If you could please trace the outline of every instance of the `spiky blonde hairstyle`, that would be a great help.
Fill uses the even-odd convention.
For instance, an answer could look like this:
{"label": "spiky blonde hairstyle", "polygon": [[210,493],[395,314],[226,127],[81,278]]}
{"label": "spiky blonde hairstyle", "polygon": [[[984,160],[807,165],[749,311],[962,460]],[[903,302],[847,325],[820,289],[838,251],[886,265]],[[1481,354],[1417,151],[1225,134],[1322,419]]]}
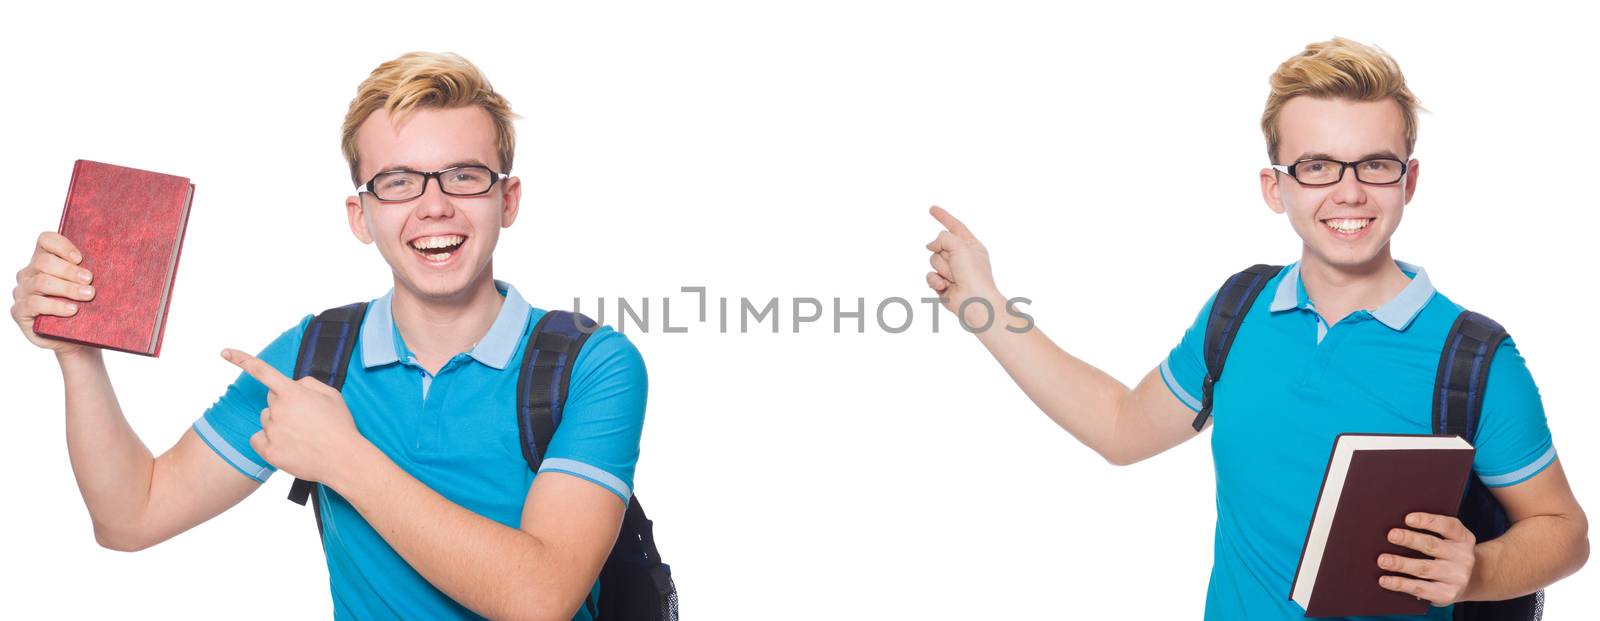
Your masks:
{"label": "spiky blonde hairstyle", "polygon": [[1422,108],[1408,87],[1396,61],[1381,49],[1338,37],[1328,41],[1311,43],[1300,53],[1283,62],[1269,79],[1271,89],[1261,121],[1270,160],[1279,164],[1277,151],[1281,140],[1277,125],[1278,116],[1283,106],[1294,97],[1307,96],[1319,99],[1345,99],[1357,101],[1374,101],[1392,99],[1400,106],[1403,117],[1407,156],[1413,151],[1417,136],[1417,111]]}
{"label": "spiky blonde hairstyle", "polygon": [[512,166],[515,143],[515,132],[512,121],[521,117],[512,112],[508,101],[496,92],[477,67],[460,55],[453,53],[411,52],[379,65],[360,85],[356,96],[351,102],[342,127],[342,149],[349,166],[352,182],[357,185],[364,182],[359,173],[360,159],[356,146],[356,131],[368,117],[380,109],[386,110],[393,122],[398,124],[412,111],[419,108],[453,108],[471,105],[481,106],[490,116],[496,129],[496,146],[502,168],[499,172],[509,173]]}

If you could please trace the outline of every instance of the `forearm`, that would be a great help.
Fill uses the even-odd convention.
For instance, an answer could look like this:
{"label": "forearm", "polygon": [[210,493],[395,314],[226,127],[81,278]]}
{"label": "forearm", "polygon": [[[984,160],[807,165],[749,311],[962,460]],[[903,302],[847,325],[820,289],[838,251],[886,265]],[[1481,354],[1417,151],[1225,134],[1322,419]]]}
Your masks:
{"label": "forearm", "polygon": [[[977,333],[978,338],[1013,380],[1044,413],[1081,442],[1110,460],[1120,452],[1115,442],[1118,413],[1131,392],[1129,388],[1111,376],[1061,349],[1028,319],[1014,317],[1005,312],[1004,299],[996,294],[990,302],[996,310],[994,325]],[[967,322],[975,328],[982,326],[982,317]]]}
{"label": "forearm", "polygon": [[414,569],[443,593],[482,616],[497,619],[570,619],[582,602],[587,589],[578,590],[564,583],[555,552],[543,541],[520,529],[512,528],[476,514],[448,500],[404,471],[373,445],[364,444],[341,480],[330,483]]}
{"label": "forearm", "polygon": [[66,436],[69,458],[78,485],[93,522],[97,540],[109,547],[126,547],[147,505],[154,461],[153,455],[137,436],[121,411],[100,351],[96,349],[87,349],[79,353],[58,358],[65,384]]}
{"label": "forearm", "polygon": [[1518,521],[1500,537],[1475,545],[1476,560],[1471,581],[1463,599],[1490,601],[1510,599],[1531,593],[1577,571],[1587,560],[1589,550],[1586,519],[1557,515],[1539,515]]}

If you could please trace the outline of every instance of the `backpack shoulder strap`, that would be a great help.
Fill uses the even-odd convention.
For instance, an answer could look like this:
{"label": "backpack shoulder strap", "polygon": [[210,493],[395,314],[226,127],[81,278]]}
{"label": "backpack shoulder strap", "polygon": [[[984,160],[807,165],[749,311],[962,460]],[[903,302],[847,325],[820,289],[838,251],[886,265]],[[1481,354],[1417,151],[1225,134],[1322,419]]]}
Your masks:
{"label": "backpack shoulder strap", "polygon": [[1197,432],[1202,430],[1212,408],[1214,384],[1220,379],[1225,361],[1245,316],[1268,282],[1282,270],[1282,266],[1257,264],[1229,277],[1216,294],[1208,317],[1203,346],[1206,374],[1202,387],[1202,405],[1192,425]]}
{"label": "backpack shoulder strap", "polygon": [[[1435,434],[1459,436],[1474,445],[1492,361],[1500,345],[1509,335],[1498,323],[1481,314],[1464,310],[1458,314],[1444,341],[1434,387],[1432,429]],[[1496,538],[1510,529],[1511,522],[1503,507],[1478,476],[1471,476],[1463,493],[1457,516],[1480,542]],[[1545,595],[1542,590],[1507,600],[1458,602],[1452,617],[1458,621],[1536,621],[1542,618]]]}
{"label": "backpack shoulder strap", "polygon": [[1509,336],[1502,326],[1486,316],[1464,309],[1458,315],[1446,337],[1437,371],[1433,403],[1433,429],[1436,434],[1459,436],[1473,444],[1492,360],[1501,342]]}
{"label": "backpack shoulder strap", "polygon": [[[310,376],[337,390],[342,388],[357,339],[358,331],[368,306],[368,302],[359,302],[322,311],[313,318],[303,334],[292,379]],[[304,506],[314,490],[314,483],[297,478],[290,489],[288,499]],[[321,525],[320,510],[317,510],[319,529]]]}
{"label": "backpack shoulder strap", "polygon": [[[537,471],[556,429],[560,424],[573,369],[585,341],[598,327],[598,323],[579,313],[553,310],[547,312],[534,327],[525,350],[519,373],[517,400],[518,425],[524,456],[531,470]],[[629,500],[618,535],[600,573],[600,599],[586,598],[585,603],[592,617],[600,621],[659,619],[674,621],[678,618],[677,593],[668,565],[662,563],[653,535],[653,525],[635,496]]]}
{"label": "backpack shoulder strap", "polygon": [[532,331],[522,359],[517,388],[517,418],[523,452],[530,469],[537,471],[556,428],[560,423],[567,392],[567,387],[577,357],[585,341],[597,328],[598,324],[581,313],[551,310],[540,319]]}
{"label": "backpack shoulder strap", "polygon": [[[539,321],[531,332],[520,368],[517,386],[517,418],[521,445],[526,463],[536,473],[557,427],[560,423],[573,367],[585,341],[595,331],[597,324],[582,314],[550,309]],[[593,618],[598,616],[597,601],[586,595],[585,604]]]}

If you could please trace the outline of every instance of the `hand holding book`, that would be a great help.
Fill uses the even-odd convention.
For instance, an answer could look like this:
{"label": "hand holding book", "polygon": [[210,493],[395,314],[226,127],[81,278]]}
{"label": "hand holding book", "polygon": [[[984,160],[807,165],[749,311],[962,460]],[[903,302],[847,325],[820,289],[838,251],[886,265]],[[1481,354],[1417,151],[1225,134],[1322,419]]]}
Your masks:
{"label": "hand holding book", "polygon": [[1428,602],[1444,606],[1461,598],[1475,560],[1472,535],[1452,514],[1459,508],[1476,452],[1470,444],[1456,436],[1345,433],[1336,438],[1289,598],[1299,604],[1309,617],[1416,615],[1427,613]]}
{"label": "hand holding book", "polygon": [[1418,512],[1406,517],[1406,528],[1394,528],[1387,534],[1390,542],[1422,553],[1430,558],[1420,559],[1386,553],[1379,556],[1378,565],[1383,570],[1413,577],[1393,575],[1380,577],[1380,586],[1386,589],[1410,594],[1435,606],[1446,606],[1463,600],[1476,563],[1476,538],[1456,517]]}
{"label": "hand holding book", "polygon": [[[31,308],[13,310],[13,315],[31,342],[61,353],[82,351],[65,345],[44,344],[39,336],[82,346],[110,349],[154,357],[159,354],[194,189],[188,178],[79,159],[74,165],[58,232],[41,236],[40,247],[52,256],[35,255],[33,282],[24,286],[20,272],[16,301]],[[78,297],[65,285],[83,286],[78,269],[91,270],[99,279],[89,297]]]}
{"label": "hand holding book", "polygon": [[93,299],[95,293],[92,284],[93,274],[80,266],[84,258],[77,246],[64,236],[52,231],[45,231],[39,236],[33,253],[27,265],[17,273],[17,285],[13,293],[14,303],[10,312],[26,339],[37,346],[54,351],[58,356],[75,355],[89,348],[72,342],[42,337],[34,332],[33,327],[38,317],[45,315],[71,317],[78,312],[77,302],[86,302]]}

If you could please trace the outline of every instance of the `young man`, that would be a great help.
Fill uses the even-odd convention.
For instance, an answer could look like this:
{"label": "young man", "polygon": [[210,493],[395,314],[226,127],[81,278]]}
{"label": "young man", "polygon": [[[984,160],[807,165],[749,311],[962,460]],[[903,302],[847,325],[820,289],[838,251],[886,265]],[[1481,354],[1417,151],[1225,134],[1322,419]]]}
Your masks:
{"label": "young man", "polygon": [[92,300],[78,249],[56,233],[41,234],[33,261],[19,275],[12,314],[30,341],[56,352],[66,385],[68,451],[99,542],[107,548],[131,551],[150,547],[219,514],[257,489],[277,468],[318,483],[324,541],[336,617],[368,619],[508,618],[589,619],[598,573],[615,539],[630,496],[646,401],[646,367],[625,336],[603,327],[588,338],[574,364],[563,418],[535,477],[524,459],[515,415],[516,381],[527,335],[545,311],[530,306],[510,284],[494,279],[492,258],[499,231],[517,219],[521,186],[510,170],[515,138],[509,106],[469,61],[452,54],[411,53],[380,65],[361,85],[343,124],[343,148],[357,192],[345,201],[352,233],[363,243],[375,243],[394,273],[394,287],[369,305],[341,393],[311,378],[289,379],[309,314],[255,356],[229,349],[222,356],[245,371],[166,454],[153,458],[121,413],[99,350],[37,337],[30,328],[38,314],[72,315],[69,300]]}
{"label": "young man", "polygon": [[[1212,440],[1218,501],[1215,553],[1206,606],[1207,619],[1302,618],[1305,611],[1288,597],[1332,442],[1340,432],[1431,434],[1431,391],[1444,338],[1460,308],[1433,288],[1424,269],[1392,259],[1389,242],[1418,183],[1420,164],[1410,157],[1416,139],[1416,102],[1393,59],[1377,49],[1338,38],[1309,46],[1277,68],[1262,122],[1272,166],[1259,171],[1262,195],[1271,211],[1285,215],[1303,242],[1302,257],[1273,278],[1247,313],[1228,356],[1224,380],[1215,385]],[[1503,536],[1481,543],[1454,517],[1414,513],[1388,534],[1392,541],[1432,558],[1417,560],[1384,555],[1372,561],[1385,571],[1406,575],[1381,578],[1380,586],[1431,601],[1430,618],[1449,619],[1456,601],[1508,599],[1533,592],[1579,569],[1588,556],[1586,519],[1564,477],[1532,378],[1511,340],[1504,341],[1493,360],[1476,439],[1475,471],[1515,523]],[[1017,333],[998,325],[977,335],[1022,389],[1053,420],[1113,464],[1127,466],[1193,438],[1206,369],[1202,356],[1209,301],[1177,347],[1131,391],[1109,375],[1061,350],[1037,328]],[[927,246],[932,253],[927,282],[956,313],[965,299],[980,298],[1003,309],[984,246],[954,216],[935,206],[932,215],[948,229]],[[966,305],[968,326],[985,324],[984,305]]]}

